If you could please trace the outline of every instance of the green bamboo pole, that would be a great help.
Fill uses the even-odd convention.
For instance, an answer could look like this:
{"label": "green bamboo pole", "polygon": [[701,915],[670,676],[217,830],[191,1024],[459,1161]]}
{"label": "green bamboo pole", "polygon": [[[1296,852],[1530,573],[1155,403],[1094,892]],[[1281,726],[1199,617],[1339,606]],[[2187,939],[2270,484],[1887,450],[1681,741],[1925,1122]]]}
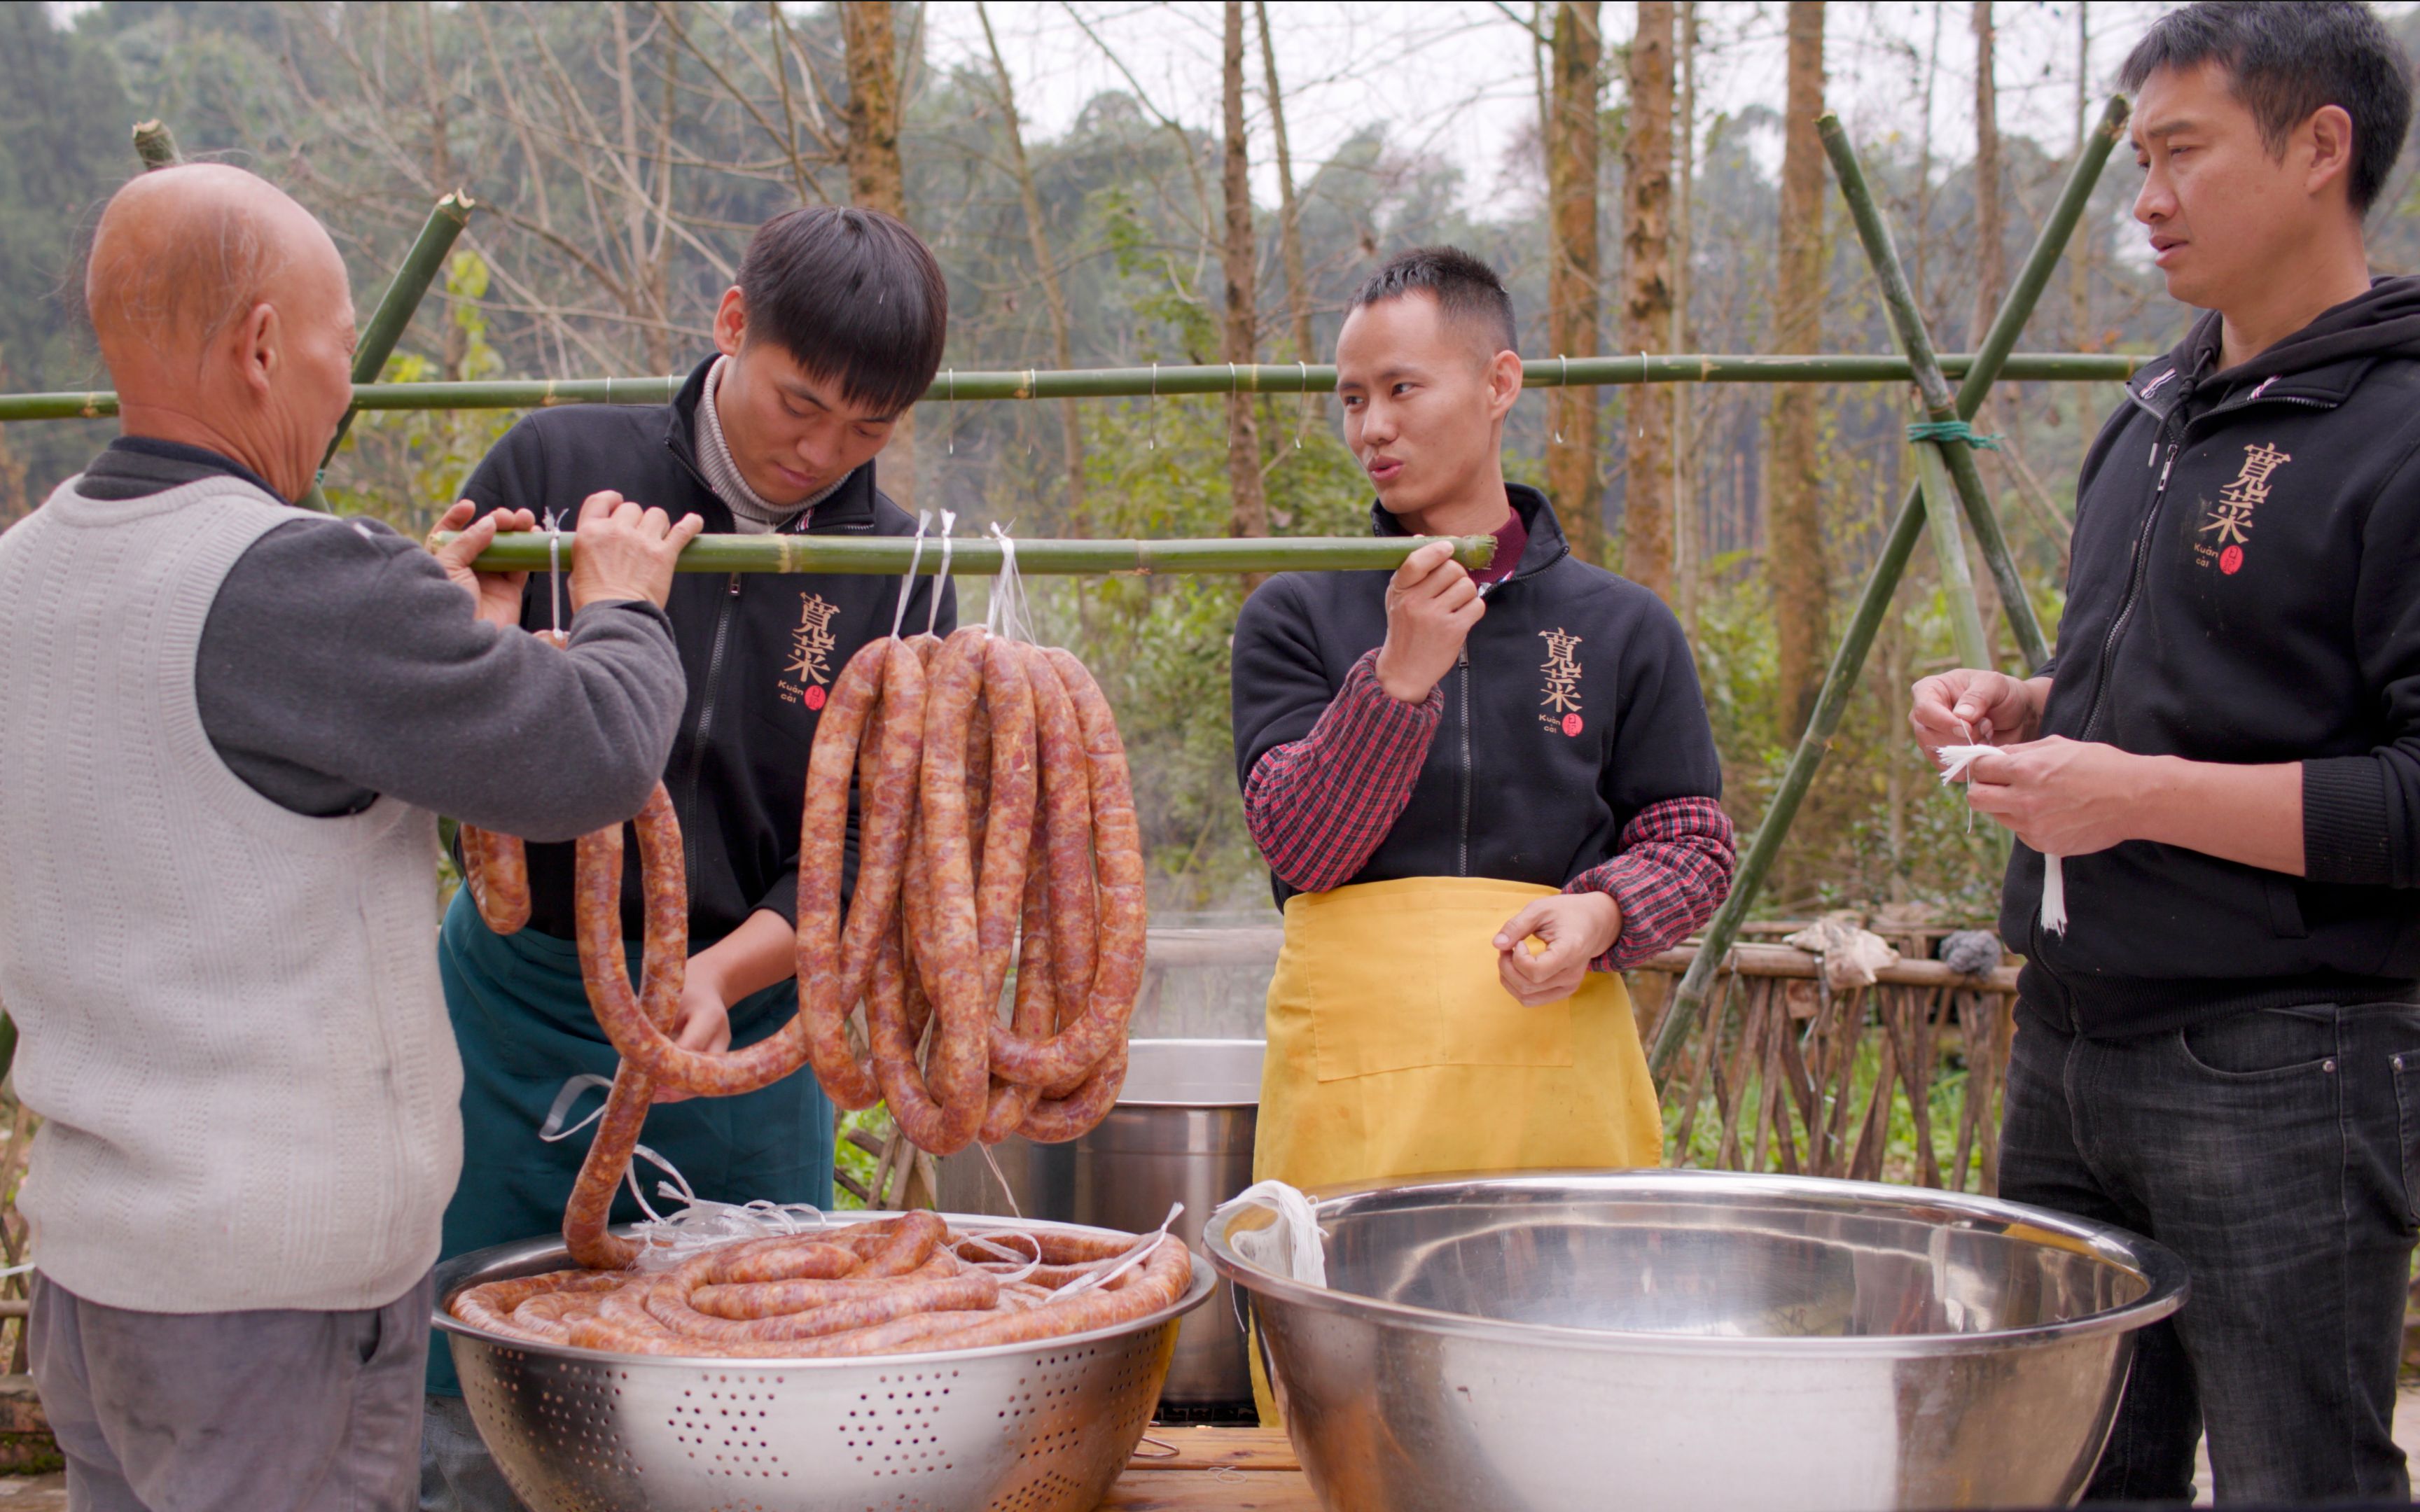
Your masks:
{"label": "green bamboo pole", "polygon": [[[1020,574],[1227,574],[1309,570],[1393,570],[1428,538],[1359,536],[1150,540],[1018,539],[1014,544]],[[937,575],[944,565],[940,538],[927,535],[920,552],[913,536],[864,537],[774,533],[702,535],[685,548],[675,570],[703,573],[837,573],[884,575]],[[551,567],[551,536],[544,532],[501,533],[474,565],[485,571],[543,571]],[[988,537],[966,537],[952,541],[948,568],[956,575],[987,576],[1000,572],[1003,556],[1000,543]],[[1469,567],[1485,567],[1493,557],[1494,535],[1453,537],[1455,560]],[[575,557],[575,537],[566,531],[560,539],[560,564],[567,569]],[[452,538],[440,532],[429,539],[432,549]]]}
{"label": "green bamboo pole", "polygon": [[[1863,588],[1849,628],[1836,653],[1807,724],[1735,874],[1731,889],[1704,932],[1702,944],[1673,996],[1652,1049],[1650,1068],[1659,1080],[1668,1072],[1702,1012],[1712,983],[1767,877],[1862,674],[1866,657],[1895,594],[1924,522],[1920,486],[1909,489]],[[1997,359],[2011,348],[2069,241],[2128,116],[2127,102],[2118,97],[2109,102],[2098,130],[2091,134],[1992,325],[1954,402],[1959,418],[1972,420],[2003,368]]]}
{"label": "green bamboo pole", "polygon": [[[374,383],[475,208],[475,201],[458,190],[439,198],[357,341],[352,377],[356,389]],[[321,471],[333,459],[361,407],[358,402],[346,411],[323,456]],[[317,481],[301,503],[323,510],[328,506]]]}
{"label": "green bamboo pole", "polygon": [[[1954,398],[1940,369],[1924,322],[1889,231],[1874,201],[1860,164],[1836,115],[1825,113],[1816,124],[1898,337],[1910,361],[1913,378],[1929,418],[1937,422],[1955,418]],[[1962,440],[1916,442],[1918,480],[1948,611],[1954,645],[1962,666],[1987,667],[1990,658],[1960,519],[1958,486],[1965,481],[1956,473],[1951,453],[1966,458],[1971,471],[1970,449]]]}
{"label": "green bamboo pole", "polygon": [[[943,375],[926,393],[927,402],[1191,395],[1226,393],[1231,384],[1264,393],[1333,392],[1334,368],[1313,364],[1304,371],[1292,364],[1228,367],[1160,368],[1156,385],[1151,368]],[[1533,361],[1524,364],[1527,387],[1625,386],[1647,382],[1738,383],[1906,383],[1913,372],[1905,357],[1887,355],[1809,356],[1700,354],[1615,358]],[[356,385],[354,408],[360,410],[427,410],[544,408],[567,404],[663,404],[675,395],[685,378],[639,376],[586,379],[528,379]],[[2024,380],[2123,382],[2150,359],[2142,355],[2032,353],[2004,357],[2002,377]],[[116,413],[116,396],[105,390],[0,394],[0,423],[101,418]],[[1972,373],[1976,358],[1965,354],[1942,354],[1941,369],[1953,379]]]}
{"label": "green bamboo pole", "polygon": [[132,144],[146,172],[178,164],[183,161],[173,133],[164,121],[156,118],[137,123],[132,131]]}

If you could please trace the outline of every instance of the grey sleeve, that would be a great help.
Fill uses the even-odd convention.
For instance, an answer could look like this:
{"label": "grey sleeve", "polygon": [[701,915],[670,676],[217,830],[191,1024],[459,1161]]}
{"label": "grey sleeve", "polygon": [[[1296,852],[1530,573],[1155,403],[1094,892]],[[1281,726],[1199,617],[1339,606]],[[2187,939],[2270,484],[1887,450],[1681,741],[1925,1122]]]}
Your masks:
{"label": "grey sleeve", "polygon": [[684,702],[686,685],[666,617],[650,604],[598,605],[576,616],[567,651],[477,621],[469,599],[420,546],[372,522],[310,518],[281,526],[260,538],[227,574],[205,624],[195,670],[196,696],[205,731],[230,767],[275,802],[314,812],[278,790],[349,789],[384,795],[535,841],[565,841],[635,813],[664,770]]}

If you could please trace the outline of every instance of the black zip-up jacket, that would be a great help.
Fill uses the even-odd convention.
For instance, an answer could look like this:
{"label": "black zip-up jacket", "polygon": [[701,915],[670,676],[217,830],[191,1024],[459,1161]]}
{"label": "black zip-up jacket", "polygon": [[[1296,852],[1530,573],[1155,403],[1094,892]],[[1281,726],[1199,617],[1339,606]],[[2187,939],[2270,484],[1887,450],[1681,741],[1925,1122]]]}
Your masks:
{"label": "black zip-up jacket", "polygon": [[2130,750],[2226,764],[2302,763],[2305,878],[2139,841],[2062,861],[2070,924],[2062,938],[2038,928],[2042,857],[2016,846],[2004,896],[2003,936],[2028,957],[2020,993],[2051,1021],[2096,1037],[2152,1032],[2249,1009],[2298,1003],[2412,999],[2420,983],[2420,278],[2387,279],[2238,367],[2217,372],[2220,318],[2206,315],[2180,347],[2138,373],[2081,469],[2068,596],[2041,732]]}
{"label": "black zip-up jacket", "polygon": [[[890,634],[901,587],[895,576],[735,574],[677,574],[666,607],[688,682],[687,702],[664,778],[682,827],[690,908],[690,949],[702,949],[727,934],[759,908],[794,919],[805,770],[829,684],[862,644]],[[710,359],[697,366],[670,406],[570,406],[538,410],[517,424],[477,467],[464,489],[482,512],[500,507],[560,512],[566,531],[586,496],[605,488],[673,515],[700,514],[709,533],[734,532],[733,517],[698,471],[691,438]],[[916,521],[877,489],[871,461],[783,531],[808,534],[913,534]],[[572,901],[573,846],[532,844],[528,850],[533,905],[530,927],[566,939],[577,937]],[[624,915],[627,938],[638,940],[643,928],[636,849],[626,848]],[[523,625],[545,629],[552,614],[548,574],[532,573],[524,598]],[[907,628],[923,629],[934,580],[919,578],[907,607]],[[944,635],[954,626],[954,590],[944,589],[937,626]],[[545,731],[533,729],[528,759],[546,761]]]}
{"label": "black zip-up jacket", "polygon": [[[1351,884],[1426,876],[1472,876],[1556,887],[1616,856],[1623,825],[1645,806],[1671,798],[1720,795],[1720,767],[1692,658],[1677,619],[1652,592],[1574,557],[1544,494],[1514,484],[1507,491],[1529,532],[1517,570],[1495,588],[1456,667],[1442,681],[1443,717],[1405,809]],[[1254,593],[1240,614],[1233,641],[1231,700],[1239,783],[1268,750],[1308,735],[1362,655],[1385,643],[1387,571],[1278,574]],[[1406,534],[1392,514],[1373,504],[1373,534]],[[1294,889],[1272,878],[1280,906]]]}

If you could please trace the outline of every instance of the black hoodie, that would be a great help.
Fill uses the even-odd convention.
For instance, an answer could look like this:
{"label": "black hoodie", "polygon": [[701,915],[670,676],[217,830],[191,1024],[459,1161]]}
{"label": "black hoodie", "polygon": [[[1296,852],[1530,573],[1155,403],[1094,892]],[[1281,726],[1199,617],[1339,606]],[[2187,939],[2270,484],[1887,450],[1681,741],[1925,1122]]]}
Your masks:
{"label": "black hoodie", "polygon": [[2003,899],[2002,933],[2027,956],[2021,995],[2051,1021],[2096,1037],[2154,1032],[2258,1006],[2416,998],[2420,986],[2420,278],[2386,279],[2236,368],[2217,371],[2221,319],[2205,315],[2178,349],[2142,369],[2087,455],[2079,479],[2070,585],[2041,733],[2111,744],[2128,751],[2227,764],[2302,763],[2305,878],[2141,841],[2062,861],[2070,925],[2062,937],[2038,928],[2042,857],[2017,845]]}
{"label": "black hoodie", "polygon": [[[735,574],[676,576],[666,608],[687,680],[687,702],[664,779],[682,826],[690,904],[690,949],[704,949],[762,908],[794,920],[805,768],[830,681],[864,642],[890,634],[901,587],[894,576]],[[538,410],[517,424],[476,468],[463,490],[483,511],[500,507],[561,512],[567,525],[588,494],[607,488],[672,514],[699,513],[708,532],[733,532],[733,517],[698,471],[691,437],[710,357],[694,370],[670,406],[582,405]],[[805,534],[913,534],[916,521],[876,488],[873,461],[850,473],[835,491],[783,529]],[[573,938],[572,844],[528,846],[533,900],[532,929]],[[522,621],[531,629],[547,628],[553,613],[547,574],[531,574]],[[625,864],[625,931],[632,941],[643,933],[639,865]],[[911,629],[924,628],[934,580],[923,577],[913,587],[905,619]],[[945,635],[954,624],[954,587],[944,588],[937,625]],[[546,732],[534,728],[529,735],[529,760],[547,761]]]}
{"label": "black hoodie", "polygon": [[[1480,877],[1557,887],[1619,855],[1621,830],[1641,809],[1670,798],[1720,795],[1720,768],[1692,657],[1677,619],[1652,592],[1574,557],[1545,495],[1524,485],[1506,489],[1529,533],[1517,569],[1493,590],[1456,668],[1443,680],[1444,714],[1405,808],[1351,883],[1430,876]],[[1233,635],[1232,712],[1239,783],[1269,749],[1308,736],[1361,656],[1385,642],[1387,571],[1283,573],[1269,579],[1246,602]],[[1373,533],[1405,534],[1393,514],[1373,504]],[[1280,905],[1295,889],[1272,878]]]}

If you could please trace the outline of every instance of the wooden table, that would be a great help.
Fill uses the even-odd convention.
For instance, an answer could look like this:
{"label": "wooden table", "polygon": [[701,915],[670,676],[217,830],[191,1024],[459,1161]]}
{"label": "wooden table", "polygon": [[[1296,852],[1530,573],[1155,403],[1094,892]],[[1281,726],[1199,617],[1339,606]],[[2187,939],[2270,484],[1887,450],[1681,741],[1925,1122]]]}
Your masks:
{"label": "wooden table", "polygon": [[1102,1506],[1103,1512],[1318,1512],[1318,1504],[1281,1427],[1153,1427]]}

